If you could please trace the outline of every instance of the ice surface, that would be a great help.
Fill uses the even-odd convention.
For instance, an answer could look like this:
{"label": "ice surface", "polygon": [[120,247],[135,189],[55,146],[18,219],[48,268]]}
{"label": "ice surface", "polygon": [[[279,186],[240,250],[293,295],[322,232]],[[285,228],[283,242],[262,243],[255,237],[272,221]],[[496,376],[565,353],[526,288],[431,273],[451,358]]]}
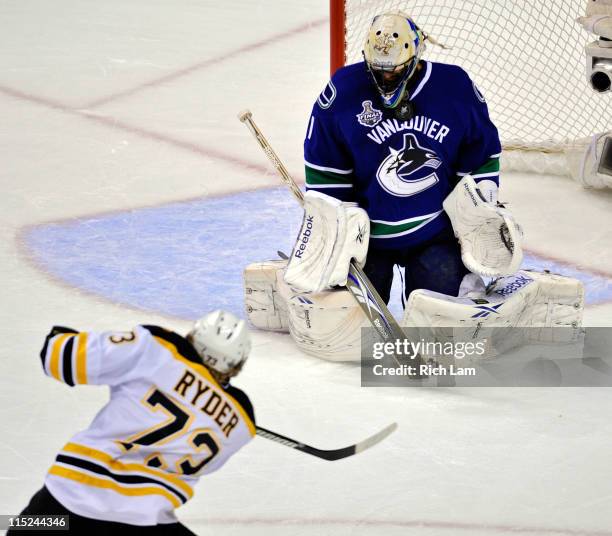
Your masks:
{"label": "ice surface", "polygon": [[[170,204],[34,226],[21,232],[21,244],[36,265],[75,288],[82,289],[101,297],[150,311],[158,311],[187,320],[199,317],[205,310],[220,308],[235,311],[245,317],[243,279],[236,259],[248,258],[254,261],[276,259],[278,251],[290,252],[301,221],[302,211],[285,186]],[[526,252],[522,268],[548,270],[581,280],[585,284],[586,304],[602,304],[612,299],[612,278]],[[397,279],[390,308],[400,319],[402,310],[400,278]]]}
{"label": "ice surface", "polygon": [[[0,217],[0,275],[2,283],[0,378],[0,514],[17,513],[40,484],[56,453],[73,432],[87,425],[108,394],[104,388],[68,388],[42,376],[37,355],[48,328],[55,323],[86,329],[124,329],[139,322],[158,323],[184,332],[194,311],[218,304],[235,304],[242,266],[288,248],[298,224],[292,199],[274,188],[279,181],[236,114],[247,106],[293,174],[302,179],[301,146],[311,104],[327,78],[327,2],[320,0],[204,2],[88,2],[25,0],[0,7],[0,183],[3,196]],[[607,389],[362,389],[357,366],[321,362],[297,352],[287,336],[256,332],[252,357],[238,383],[251,395],[261,425],[321,447],[338,447],[361,439],[396,420],[399,431],[371,450],[342,462],[322,462],[258,438],[219,472],[200,481],[195,498],[177,514],[199,534],[467,534],[612,535],[610,442],[612,413],[612,394]],[[504,176],[503,194],[525,228],[530,259],[587,279],[590,300],[585,319],[591,325],[611,325],[609,284],[612,261],[611,192],[588,192],[559,177]]]}

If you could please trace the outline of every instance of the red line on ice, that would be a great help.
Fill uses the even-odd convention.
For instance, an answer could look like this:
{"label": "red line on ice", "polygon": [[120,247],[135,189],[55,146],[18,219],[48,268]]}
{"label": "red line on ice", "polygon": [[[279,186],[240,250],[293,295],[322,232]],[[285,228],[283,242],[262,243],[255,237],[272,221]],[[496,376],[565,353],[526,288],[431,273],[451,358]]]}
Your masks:
{"label": "red line on ice", "polygon": [[197,71],[225,61],[239,54],[257,50],[268,45],[273,44],[319,26],[327,22],[326,18],[303,24],[253,43],[240,47],[221,56],[203,61],[141,84],[107,96],[99,98],[84,106],[74,108],[55,100],[5,86],[0,86],[0,93],[19,100],[30,102],[49,108],[80,117],[85,119],[128,132],[203,156],[213,158],[246,168],[251,171],[265,174],[269,172],[268,167],[250,162],[227,153],[190,142],[173,138],[167,135],[123,122],[117,119],[89,113],[82,108],[93,108],[127,96],[131,96],[142,90],[164,84]]}
{"label": "red line on ice", "polygon": [[228,153],[184,140],[180,140],[167,135],[124,122],[112,117],[97,115],[80,110],[71,108],[53,100],[45,98],[4,86],[0,86],[0,92],[17,99],[34,103],[94,122],[102,125],[138,135],[141,137],[163,143],[170,146],[203,156],[220,160],[262,174],[270,173],[270,169],[264,165],[256,164]]}
{"label": "red line on ice", "polygon": [[264,47],[278,42],[327,23],[328,19],[326,18],[303,24],[278,34],[273,35],[256,42],[244,45],[236,49],[219,56],[205,60],[135,86],[94,100],[82,107],[92,109],[122,98],[127,97],[146,89],[162,85],[214,65],[222,63],[241,54],[252,52]]}
{"label": "red line on ice", "polygon": [[568,536],[612,536],[612,531],[604,530],[573,529],[569,528],[494,524],[429,520],[361,519],[325,518],[209,518],[207,519],[189,520],[188,523],[215,524],[224,525],[228,524],[251,525],[287,525],[314,526],[337,525],[351,526],[357,529],[361,526],[374,527],[395,527],[430,530],[435,529],[454,531],[498,532],[498,533],[555,535]]}

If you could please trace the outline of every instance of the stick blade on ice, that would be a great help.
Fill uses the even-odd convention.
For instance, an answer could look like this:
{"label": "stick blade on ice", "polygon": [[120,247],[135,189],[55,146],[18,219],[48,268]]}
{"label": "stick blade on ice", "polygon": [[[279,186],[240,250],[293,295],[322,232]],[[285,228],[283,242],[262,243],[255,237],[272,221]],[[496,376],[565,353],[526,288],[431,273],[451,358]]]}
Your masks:
{"label": "stick blade on ice", "polygon": [[370,448],[383,440],[396,430],[398,426],[396,422],[394,422],[379,432],[357,444],[355,449],[355,453],[358,453]]}

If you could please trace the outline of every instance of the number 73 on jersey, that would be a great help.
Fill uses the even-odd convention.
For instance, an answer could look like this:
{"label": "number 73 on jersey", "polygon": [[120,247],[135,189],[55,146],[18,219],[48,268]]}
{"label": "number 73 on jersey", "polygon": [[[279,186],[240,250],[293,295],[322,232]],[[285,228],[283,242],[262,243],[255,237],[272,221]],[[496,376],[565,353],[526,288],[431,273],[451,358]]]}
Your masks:
{"label": "number 73 on jersey", "polygon": [[[166,417],[162,422],[125,439],[116,441],[124,452],[136,452],[136,448],[150,453],[144,455],[144,463],[150,467],[166,470],[188,476],[201,474],[205,468],[219,453],[221,449],[221,444],[213,431],[207,428],[190,429],[195,417],[192,412],[166,395],[155,386],[147,392],[142,401],[143,405],[152,412],[162,414]],[[191,453],[183,455],[174,461],[170,461],[170,457],[176,457],[176,452],[181,452],[191,449]],[[169,467],[172,462],[175,468]]]}

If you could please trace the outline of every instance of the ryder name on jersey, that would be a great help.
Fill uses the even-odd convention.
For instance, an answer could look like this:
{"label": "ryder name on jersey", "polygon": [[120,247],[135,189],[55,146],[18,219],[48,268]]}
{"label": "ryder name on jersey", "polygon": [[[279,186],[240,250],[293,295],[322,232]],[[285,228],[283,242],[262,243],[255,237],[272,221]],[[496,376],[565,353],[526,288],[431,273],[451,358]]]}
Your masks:
{"label": "ryder name on jersey", "polygon": [[451,226],[448,218],[443,212],[442,203],[462,176],[470,174],[478,181],[486,179],[498,184],[501,147],[497,130],[490,119],[485,99],[464,70],[457,66],[421,60],[411,82],[410,101],[416,111],[414,116],[406,120],[397,119],[393,110],[384,106],[364,62],[352,64],[337,71],[314,105],[305,141],[306,183],[308,190],[316,190],[344,201],[355,201],[368,212],[371,223],[370,248],[396,249],[419,244]]}

